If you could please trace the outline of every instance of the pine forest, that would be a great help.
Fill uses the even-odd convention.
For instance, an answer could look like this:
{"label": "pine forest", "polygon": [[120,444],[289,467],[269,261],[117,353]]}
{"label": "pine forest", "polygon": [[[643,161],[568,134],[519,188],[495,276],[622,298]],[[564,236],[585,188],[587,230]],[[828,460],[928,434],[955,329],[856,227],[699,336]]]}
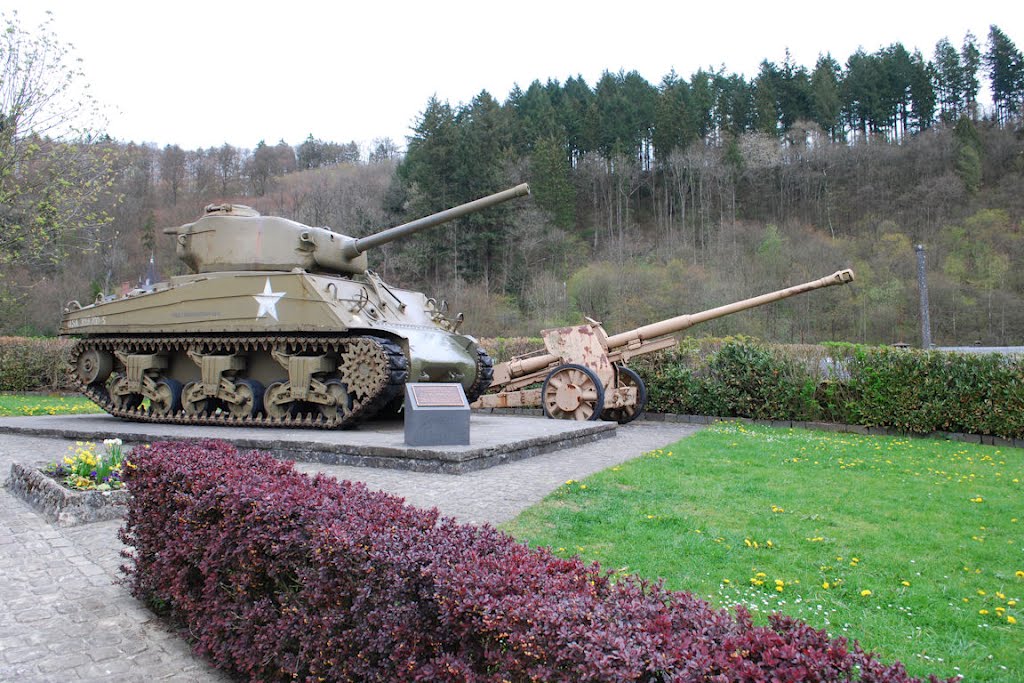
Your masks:
{"label": "pine forest", "polygon": [[[987,36],[938,41],[930,55],[895,44],[875,52],[821,56],[813,66],[764,60],[752,79],[720,69],[667,75],[653,84],[635,72],[606,72],[593,84],[578,76],[534,82],[505,94],[482,91],[469,102],[454,104],[435,97],[425,102],[406,141],[379,139],[369,146],[316,138],[200,149],[130,143],[96,132],[59,134],[45,114],[55,95],[13,58],[39,48],[44,39],[9,22],[0,51],[0,327],[0,334],[53,335],[66,301],[91,302],[97,294],[187,272],[162,229],[196,220],[207,203],[231,202],[357,237],[528,181],[533,195],[371,252],[370,265],[390,284],[424,291],[466,314],[465,331],[480,336],[535,336],[540,329],[579,322],[584,315],[602,321],[610,332],[712,307],[853,267],[857,283],[707,323],[692,334],[747,335],[782,343],[834,341],[920,344],[916,244],[925,246],[933,341],[940,345],[1024,345],[1024,58],[1012,40],[994,25]],[[50,69],[75,69],[58,61]]]}

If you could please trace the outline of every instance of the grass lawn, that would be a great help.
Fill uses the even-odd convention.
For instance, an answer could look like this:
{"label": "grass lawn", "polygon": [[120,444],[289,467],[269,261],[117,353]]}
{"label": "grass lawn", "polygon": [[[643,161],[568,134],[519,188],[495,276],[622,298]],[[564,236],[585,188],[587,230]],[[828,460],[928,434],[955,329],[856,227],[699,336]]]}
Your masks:
{"label": "grass lawn", "polygon": [[862,436],[728,424],[718,424],[673,445],[579,481],[572,481],[503,527],[520,539],[600,563],[606,569],[664,579],[669,588],[690,591],[722,608],[742,604],[761,617],[776,610],[796,617],[833,635],[855,639],[886,661],[901,660],[912,674],[964,675],[968,681],[1024,681],[1024,450],[933,440]]}
{"label": "grass lawn", "polygon": [[67,414],[92,413],[99,413],[104,412],[95,404],[83,396],[35,395],[8,393],[0,393],[0,417]]}

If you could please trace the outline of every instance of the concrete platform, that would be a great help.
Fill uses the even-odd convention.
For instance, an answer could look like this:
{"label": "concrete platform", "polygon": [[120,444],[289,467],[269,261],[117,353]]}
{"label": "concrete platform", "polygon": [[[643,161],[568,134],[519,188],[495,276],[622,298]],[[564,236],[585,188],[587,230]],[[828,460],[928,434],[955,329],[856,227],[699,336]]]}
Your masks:
{"label": "concrete platform", "polygon": [[44,416],[0,418],[0,433],[95,441],[119,437],[127,443],[173,440],[217,439],[230,442],[240,448],[266,450],[283,459],[332,465],[351,465],[450,474],[462,474],[615,436],[617,424],[609,422],[576,422],[530,417],[473,413],[470,422],[470,445],[461,446],[409,447],[405,445],[403,423],[399,420],[367,423],[351,430],[298,429],[155,424],[127,421],[104,414]]}

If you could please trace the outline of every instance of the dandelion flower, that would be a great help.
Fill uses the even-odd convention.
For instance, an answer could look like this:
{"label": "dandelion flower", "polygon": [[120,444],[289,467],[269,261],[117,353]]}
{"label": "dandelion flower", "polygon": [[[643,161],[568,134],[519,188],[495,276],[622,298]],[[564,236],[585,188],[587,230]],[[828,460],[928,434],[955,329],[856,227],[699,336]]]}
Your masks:
{"label": "dandelion flower", "polygon": [[908,587],[911,585],[909,581],[904,580],[901,583],[903,586]]}
{"label": "dandelion flower", "polygon": [[978,611],[980,615],[988,615],[989,613],[990,612],[986,609],[982,609]]}
{"label": "dandelion flower", "polygon": [[822,588],[827,590],[830,588],[830,584],[828,581],[824,581],[822,584]]}
{"label": "dandelion flower", "polygon": [[1017,621],[1015,617],[1011,616],[1007,616],[1006,618],[1007,622],[1008,623],[1012,625],[1017,623]]}
{"label": "dandelion flower", "polygon": [[872,595],[872,591],[868,590],[869,589],[865,589],[861,591],[860,595],[863,597],[867,597]]}

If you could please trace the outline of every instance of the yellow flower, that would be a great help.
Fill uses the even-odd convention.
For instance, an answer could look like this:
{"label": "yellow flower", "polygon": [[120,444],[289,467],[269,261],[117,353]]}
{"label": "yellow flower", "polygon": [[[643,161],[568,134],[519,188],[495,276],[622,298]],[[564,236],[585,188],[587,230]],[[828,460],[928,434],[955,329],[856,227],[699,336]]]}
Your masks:
{"label": "yellow flower", "polygon": [[1015,577],[1020,578],[1024,579],[1024,571],[1020,570],[1015,571]]}
{"label": "yellow flower", "polygon": [[1012,607],[1016,606],[1017,602],[1015,600],[1011,600],[1007,602],[1007,606]]}
{"label": "yellow flower", "polygon": [[830,585],[828,581],[824,581],[822,584],[822,588],[827,590],[828,589],[830,588]]}
{"label": "yellow flower", "polygon": [[982,609],[978,611],[980,615],[986,615],[990,612],[986,609]]}
{"label": "yellow flower", "polygon": [[867,597],[871,595],[872,595],[872,591],[866,589],[861,591],[860,595],[863,597]]}
{"label": "yellow flower", "polygon": [[904,581],[901,582],[902,585],[908,587],[911,585],[909,581],[904,580]]}
{"label": "yellow flower", "polygon": [[1006,620],[1007,620],[1008,623],[1012,625],[1017,623],[1017,621],[1015,617],[1011,616],[1007,616]]}

